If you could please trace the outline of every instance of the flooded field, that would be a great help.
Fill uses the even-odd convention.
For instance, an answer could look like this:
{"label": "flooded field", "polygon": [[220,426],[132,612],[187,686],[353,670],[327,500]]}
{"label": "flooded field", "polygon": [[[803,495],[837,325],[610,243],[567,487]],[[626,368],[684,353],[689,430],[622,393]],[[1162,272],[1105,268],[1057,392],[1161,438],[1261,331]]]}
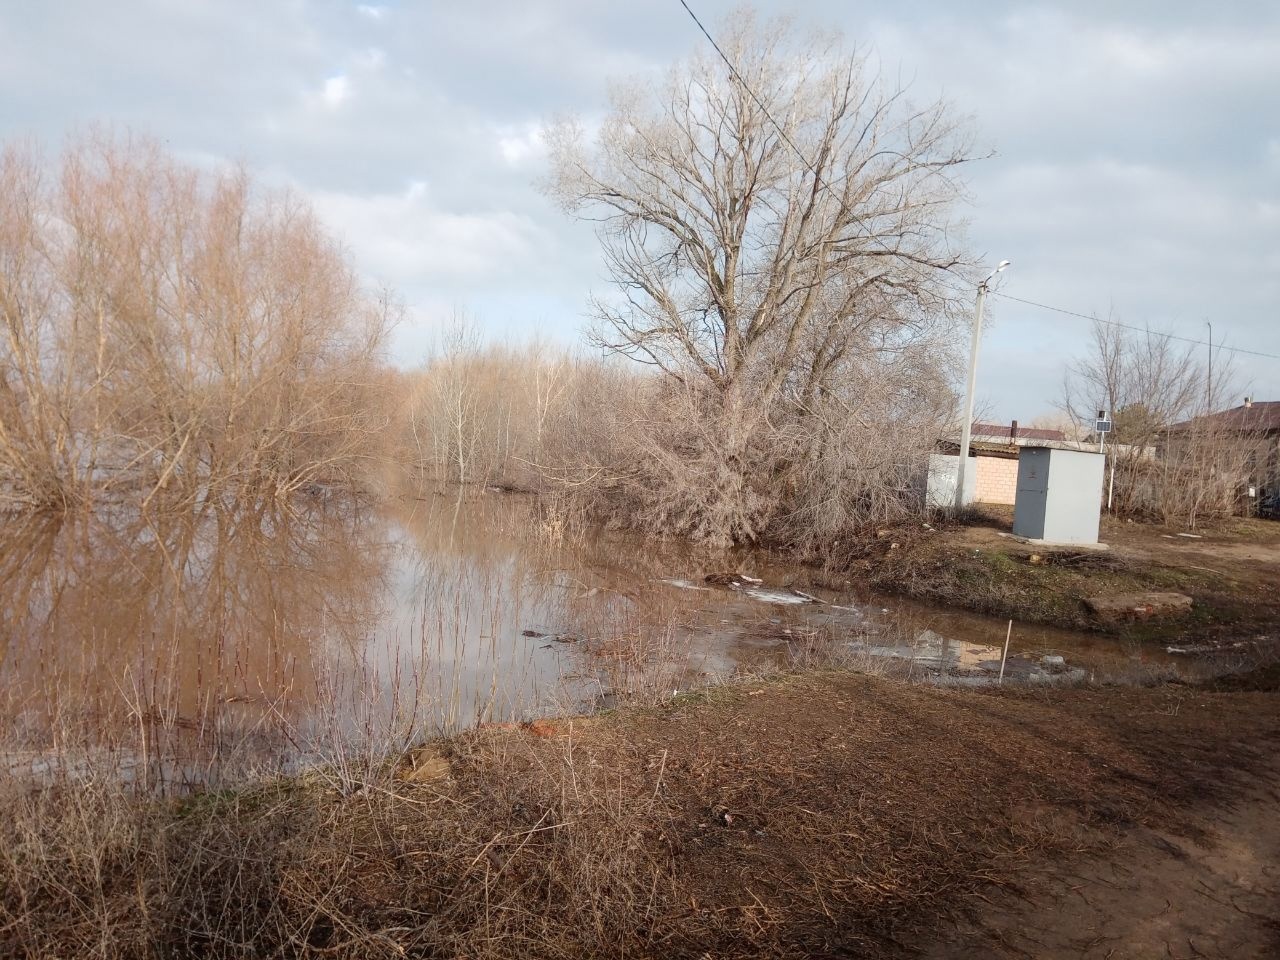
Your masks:
{"label": "flooded field", "polygon": [[[10,521],[0,544],[1,704],[9,769],[16,772],[87,768],[109,755],[125,775],[172,781],[217,781],[250,769],[291,769],[312,759],[371,760],[436,732],[662,697],[733,675],[800,663],[853,663],[866,669],[907,671],[941,682],[991,682],[999,668],[1006,623],[867,595],[854,583],[835,583],[759,552],[718,553],[611,532],[569,537],[518,494],[454,489],[357,504],[316,487],[286,509],[275,504],[235,509],[209,504],[197,515],[148,520],[133,513]],[[1007,680],[1057,682],[1164,658],[1100,637],[1015,624]]]}

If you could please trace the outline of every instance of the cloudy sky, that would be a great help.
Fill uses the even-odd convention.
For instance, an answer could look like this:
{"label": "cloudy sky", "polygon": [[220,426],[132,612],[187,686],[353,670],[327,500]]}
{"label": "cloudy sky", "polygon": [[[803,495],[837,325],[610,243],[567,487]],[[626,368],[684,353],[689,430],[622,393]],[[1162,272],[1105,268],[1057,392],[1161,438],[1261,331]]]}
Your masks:
{"label": "cloudy sky", "polygon": [[[555,113],[599,114],[609,79],[659,72],[701,39],[677,0],[492,0],[353,3],[333,0],[0,0],[0,137],[34,137],[49,148],[94,121],[109,121],[160,137],[176,153],[202,165],[242,160],[268,182],[289,185],[308,195],[369,278],[398,287],[412,314],[395,336],[396,360],[408,363],[423,355],[435,326],[456,307],[467,308],[494,337],[536,332],[569,342],[581,334],[587,293],[606,286],[589,226],[567,221],[534,186],[545,161],[540,128]],[[1011,295],[1204,339],[1211,320],[1216,341],[1280,355],[1280,5],[1272,0],[1213,3],[1172,0],[870,4],[815,0],[801,5],[761,0],[765,14],[796,9],[799,24],[839,28],[850,42],[872,47],[885,70],[908,79],[919,98],[942,94],[973,117],[979,140],[996,154],[972,169],[971,243],[991,261],[1012,259],[1003,289]],[[1059,392],[1063,365],[1086,344],[1088,322],[997,299],[982,352],[980,396],[994,414],[1026,420],[1048,411]],[[1254,396],[1280,400],[1280,360],[1236,358]],[[734,7],[723,0],[689,0],[712,31]]]}

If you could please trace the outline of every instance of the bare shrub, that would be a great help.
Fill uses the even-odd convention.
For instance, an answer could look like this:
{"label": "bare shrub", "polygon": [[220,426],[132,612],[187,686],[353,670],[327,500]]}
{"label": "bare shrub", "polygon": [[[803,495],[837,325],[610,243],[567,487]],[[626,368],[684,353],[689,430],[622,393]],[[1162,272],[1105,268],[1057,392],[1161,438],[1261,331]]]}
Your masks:
{"label": "bare shrub", "polygon": [[922,339],[902,349],[883,353],[867,351],[848,372],[845,389],[815,397],[795,432],[799,442],[790,457],[787,487],[791,494],[779,537],[810,558],[832,558],[852,548],[873,526],[898,522],[919,515],[919,480],[929,454],[953,412],[954,397],[937,357],[946,351],[946,344]]}
{"label": "bare shrub", "polygon": [[892,351],[855,352],[841,367],[845,379],[841,389],[821,392],[804,402],[790,396],[770,411],[738,403],[727,408],[719,394],[708,387],[607,360],[577,357],[539,345],[483,345],[473,333],[449,333],[441,350],[411,377],[402,429],[411,459],[433,480],[497,485],[539,491],[548,512],[717,543],[765,541],[794,548],[806,555],[824,555],[843,540],[853,542],[869,527],[913,516],[920,506],[915,479],[951,412],[953,394],[936,358],[946,345],[923,337]]}
{"label": "bare shrub", "polygon": [[540,489],[545,481],[571,483],[584,476],[599,476],[627,458],[618,449],[643,413],[635,401],[646,392],[640,374],[598,359],[582,357],[535,340],[519,344],[485,344],[464,315],[447,328],[421,370],[411,373],[403,427],[412,460],[432,480],[501,485],[527,489]]}
{"label": "bare shrub", "polygon": [[648,421],[633,428],[635,447],[632,469],[615,484],[610,499],[610,517],[632,517],[634,523],[697,540],[719,543],[747,542],[759,539],[778,510],[783,491],[772,483],[768,463],[775,454],[772,432],[763,428],[761,412],[736,404],[726,408],[717,396],[699,386],[670,381],[661,384]]}
{"label": "bare shrub", "polygon": [[180,164],[147,139],[97,134],[69,147],[54,177],[36,152],[9,146],[0,159],[0,315],[6,336],[0,356],[0,494],[8,506],[41,507],[88,499],[103,492],[141,490],[143,495],[192,500],[226,483],[283,494],[309,482],[355,480],[383,424],[369,399],[380,342],[394,311],[390,300],[368,298],[337,244],[325,236],[311,212],[294,196],[257,192],[242,169],[209,174]]}
{"label": "bare shrub", "polygon": [[1195,528],[1203,523],[1219,522],[1248,509],[1246,489],[1250,474],[1249,465],[1259,439],[1209,414],[1170,427],[1160,438],[1155,458],[1132,471],[1131,499],[1136,500],[1139,512],[1147,516],[1154,516],[1166,523]]}
{"label": "bare shrub", "polygon": [[804,402],[792,396],[771,410],[736,403],[727,406],[717,391],[660,374],[643,378],[609,377],[605,371],[591,387],[579,373],[566,411],[582,410],[594,423],[571,415],[553,420],[541,461],[548,492],[597,519],[712,543],[768,542],[813,557],[829,556],[843,542],[850,546],[872,527],[916,515],[921,507],[915,480],[952,410],[953,394],[931,351],[937,345],[921,342],[886,355],[854,355],[842,367],[847,377],[841,389],[821,392]]}
{"label": "bare shrub", "polygon": [[1111,508],[1120,515],[1194,527],[1203,522],[1221,520],[1238,511],[1256,439],[1229,418],[1211,415],[1210,397],[1232,394],[1230,365],[1220,362],[1212,383],[1194,345],[1180,345],[1156,331],[1136,332],[1109,322],[1095,321],[1091,354],[1069,367],[1060,406],[1085,428],[1100,409],[1111,413],[1115,430],[1106,438],[1111,468],[1115,468]]}

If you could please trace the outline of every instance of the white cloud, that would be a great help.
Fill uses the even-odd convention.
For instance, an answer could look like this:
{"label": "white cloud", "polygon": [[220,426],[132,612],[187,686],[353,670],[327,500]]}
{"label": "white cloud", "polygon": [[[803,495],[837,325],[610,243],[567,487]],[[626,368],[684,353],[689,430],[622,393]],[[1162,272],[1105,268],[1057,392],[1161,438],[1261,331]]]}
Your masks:
{"label": "white cloud", "polygon": [[1140,73],[1152,73],[1160,70],[1170,63],[1172,50],[1170,45],[1154,43],[1130,31],[1102,31],[1099,44],[1102,54],[1117,65],[1123,70]]}
{"label": "white cloud", "polygon": [[329,77],[324,84],[320,96],[321,102],[330,109],[336,109],[351,98],[351,86],[349,78],[343,73]]}
{"label": "white cloud", "polygon": [[[537,119],[564,112],[599,117],[611,79],[638,74],[654,78],[701,39],[680,10],[639,18],[629,6],[584,0],[495,0],[482,4],[201,2],[61,0],[56,4],[18,4],[0,20],[0,84],[7,92],[0,137],[34,136],[50,145],[96,119],[156,135],[183,156],[242,160],[272,184],[289,183],[310,197],[371,279],[392,282],[415,304],[469,304],[491,329],[543,322],[567,338],[578,331],[588,290],[606,285],[591,225],[568,221],[531,185],[546,163]],[[1276,0],[1247,0],[1211,6],[1189,0],[1120,4],[1110,0],[990,0],[983,4],[928,0],[867,11],[844,0],[755,0],[765,16],[791,12],[800,28],[833,26],[876,50],[887,81],[909,83],[911,97],[924,102],[941,92],[976,119],[979,148],[995,147],[1000,155],[972,167],[972,239],[976,252],[1015,261],[1004,288],[1011,294],[1088,312],[1112,307],[1133,321],[1172,322],[1190,336],[1206,317],[1237,344],[1269,342],[1280,292],[1280,19]],[[993,340],[984,347],[982,389],[995,397],[994,415],[1031,417],[1052,400],[1064,361],[1088,326],[1002,301],[993,303]],[[700,0],[699,16],[717,35],[739,0]],[[1280,366],[1261,360],[1255,371],[1260,393],[1280,395]]]}
{"label": "white cloud", "polygon": [[437,285],[459,290],[472,283],[501,287],[505,277],[535,268],[547,243],[542,231],[530,218],[508,211],[458,212],[441,209],[426,182],[415,179],[401,192],[364,194],[330,191],[310,191],[310,196],[323,219],[349,247],[365,273],[404,287]]}
{"label": "white cloud", "polygon": [[353,59],[354,64],[360,69],[371,72],[379,70],[385,65],[387,58],[386,50],[376,47],[370,47],[356,55]]}
{"label": "white cloud", "polygon": [[541,124],[528,124],[523,127],[507,127],[499,130],[497,140],[499,151],[507,164],[513,167],[519,167],[536,160],[541,160],[545,153],[545,144],[543,138],[543,129]]}

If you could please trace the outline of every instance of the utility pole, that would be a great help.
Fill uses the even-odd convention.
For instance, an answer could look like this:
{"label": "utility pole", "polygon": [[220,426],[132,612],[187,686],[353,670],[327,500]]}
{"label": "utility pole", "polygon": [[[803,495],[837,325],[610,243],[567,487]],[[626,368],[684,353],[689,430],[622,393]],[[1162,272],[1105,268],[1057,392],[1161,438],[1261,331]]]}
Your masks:
{"label": "utility pole", "polygon": [[965,407],[956,477],[955,509],[960,510],[964,505],[964,486],[966,466],[971,444],[971,430],[975,397],[977,362],[985,300],[991,280],[1010,265],[1010,261],[1004,259],[978,286],[974,321],[972,334]]}
{"label": "utility pole", "polygon": [[1206,414],[1212,414],[1213,358],[1213,330],[1211,321],[1205,321],[1209,331],[1208,342],[1208,364],[1206,389],[1207,399],[1207,405]]}

